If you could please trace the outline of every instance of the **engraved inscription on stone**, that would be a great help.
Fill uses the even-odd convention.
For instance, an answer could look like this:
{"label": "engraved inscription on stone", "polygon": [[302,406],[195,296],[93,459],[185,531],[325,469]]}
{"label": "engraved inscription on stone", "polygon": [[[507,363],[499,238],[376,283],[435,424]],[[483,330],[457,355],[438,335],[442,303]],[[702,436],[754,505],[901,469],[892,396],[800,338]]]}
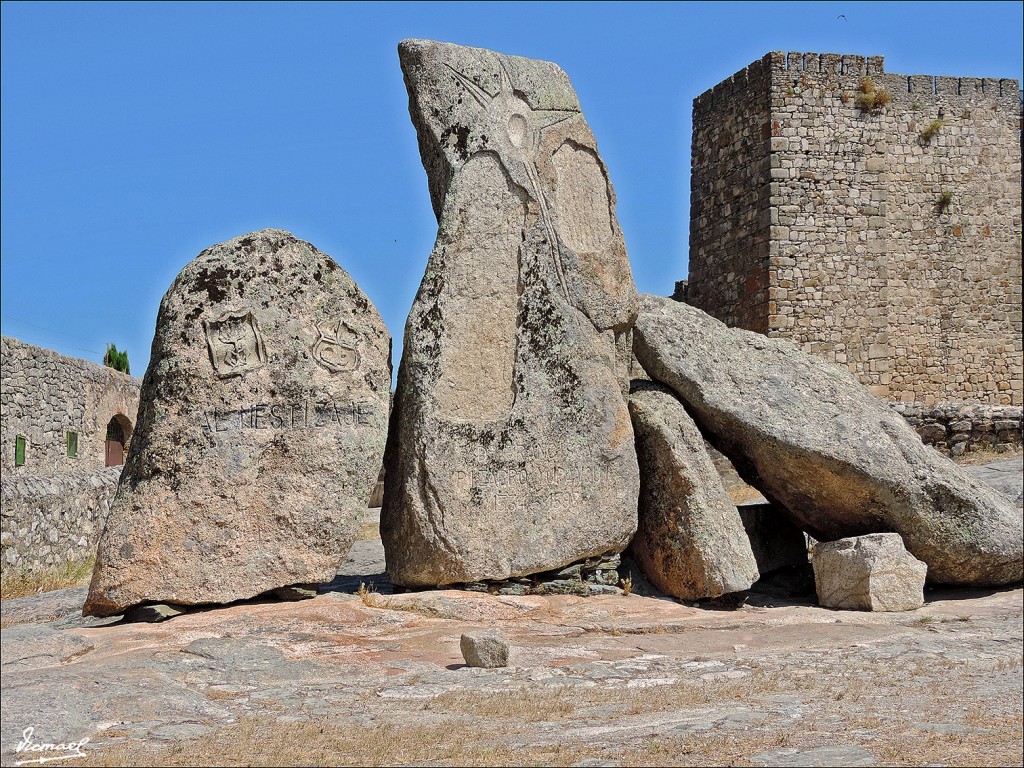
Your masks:
{"label": "engraved inscription on stone", "polygon": [[357,347],[358,335],[343,319],[334,324],[325,324],[317,327],[319,337],[312,347],[312,355],[314,359],[332,373],[356,370],[360,363],[360,356]]}
{"label": "engraved inscription on stone", "polygon": [[266,362],[266,352],[262,335],[257,322],[251,311],[225,312],[215,320],[203,323],[212,365],[218,377],[224,378],[240,374],[257,368]]}
{"label": "engraved inscription on stone", "polygon": [[374,406],[368,401],[346,402],[308,400],[297,402],[256,403],[236,408],[218,408],[201,412],[201,425],[206,433],[253,430],[358,426],[370,424]]}

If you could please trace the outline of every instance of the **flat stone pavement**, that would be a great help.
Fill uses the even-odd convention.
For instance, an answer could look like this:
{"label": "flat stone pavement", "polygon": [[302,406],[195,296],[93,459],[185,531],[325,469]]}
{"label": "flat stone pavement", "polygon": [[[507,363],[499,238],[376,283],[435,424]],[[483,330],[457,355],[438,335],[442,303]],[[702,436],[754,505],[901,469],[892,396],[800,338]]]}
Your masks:
{"label": "flat stone pavement", "polygon": [[[294,603],[257,600],[188,613],[157,625],[80,617],[85,587],[3,602],[0,764],[11,765],[27,757],[15,750],[29,727],[36,742],[89,741],[70,765],[172,763],[323,764],[796,765],[1021,765],[1023,726],[1024,591],[1020,590],[927,590],[924,608],[891,614],[829,610],[804,600],[755,595],[739,609],[728,610],[639,595],[510,597],[446,590],[392,594],[384,576],[380,541],[360,541],[336,581],[314,599]],[[510,667],[487,670],[464,667],[458,644],[463,631],[497,628],[512,642]],[[260,733],[256,747],[234,734]],[[288,736],[303,727],[301,741]]]}

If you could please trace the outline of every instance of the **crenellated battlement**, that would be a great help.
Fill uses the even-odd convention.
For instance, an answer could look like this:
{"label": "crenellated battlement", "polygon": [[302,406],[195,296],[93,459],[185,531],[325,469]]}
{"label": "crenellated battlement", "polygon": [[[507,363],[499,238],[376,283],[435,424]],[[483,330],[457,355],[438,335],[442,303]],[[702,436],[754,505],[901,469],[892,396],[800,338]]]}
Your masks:
{"label": "crenellated battlement", "polygon": [[774,74],[792,76],[796,73],[819,75],[839,79],[885,76],[887,85],[896,85],[898,90],[909,94],[958,95],[1016,96],[1019,89],[1019,81],[1009,78],[990,78],[958,77],[939,75],[905,75],[885,72],[884,57],[826,53],[774,51],[754,64],[770,67]]}
{"label": "crenellated battlement", "polygon": [[863,56],[851,54],[818,53],[812,52],[788,52],[776,51],[768,55],[776,72],[801,72],[816,73],[841,77],[853,76],[858,77],[884,74],[884,56]]}
{"label": "crenellated battlement", "polygon": [[768,83],[771,71],[776,65],[775,57],[780,54],[773,52],[747,66],[720,83],[704,92],[694,99],[694,110],[698,107],[707,108],[737,93],[745,93],[753,84]]}

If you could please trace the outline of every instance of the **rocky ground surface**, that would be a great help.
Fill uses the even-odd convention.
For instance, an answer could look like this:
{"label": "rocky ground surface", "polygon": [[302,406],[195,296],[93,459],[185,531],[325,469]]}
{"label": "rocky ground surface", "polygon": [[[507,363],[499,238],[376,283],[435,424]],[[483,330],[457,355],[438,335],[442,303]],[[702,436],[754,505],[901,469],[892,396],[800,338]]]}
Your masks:
{"label": "rocky ground surface", "polygon": [[[640,595],[564,596],[501,596],[448,590],[392,594],[383,574],[383,552],[378,539],[359,541],[339,577],[316,598],[300,602],[252,601],[188,613],[160,624],[128,624],[116,619],[81,618],[84,587],[2,603],[2,763],[11,765],[27,756],[15,750],[29,726],[36,742],[89,741],[69,764],[551,764],[584,765],[677,764],[712,765],[1021,765],[1022,748],[1022,662],[1024,594],[1019,587],[1001,590],[928,590],[924,607],[906,613],[867,613],[821,609],[812,600],[756,592],[737,609]],[[462,632],[498,628],[513,644],[509,668],[466,668],[458,646]],[[1020,458],[981,469],[1019,495]]]}

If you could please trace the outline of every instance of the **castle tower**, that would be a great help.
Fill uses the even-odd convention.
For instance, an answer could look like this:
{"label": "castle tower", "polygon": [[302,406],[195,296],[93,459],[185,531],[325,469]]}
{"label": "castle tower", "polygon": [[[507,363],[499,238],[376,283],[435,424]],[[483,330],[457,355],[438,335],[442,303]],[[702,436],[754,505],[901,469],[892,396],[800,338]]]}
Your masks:
{"label": "castle tower", "polygon": [[1021,331],[1021,111],[1017,80],[885,74],[882,57],[772,52],[694,100],[691,191],[690,270],[685,300],[734,326],[792,339],[810,351],[847,367],[879,397],[905,403],[971,402],[1020,406],[1024,402]]}

